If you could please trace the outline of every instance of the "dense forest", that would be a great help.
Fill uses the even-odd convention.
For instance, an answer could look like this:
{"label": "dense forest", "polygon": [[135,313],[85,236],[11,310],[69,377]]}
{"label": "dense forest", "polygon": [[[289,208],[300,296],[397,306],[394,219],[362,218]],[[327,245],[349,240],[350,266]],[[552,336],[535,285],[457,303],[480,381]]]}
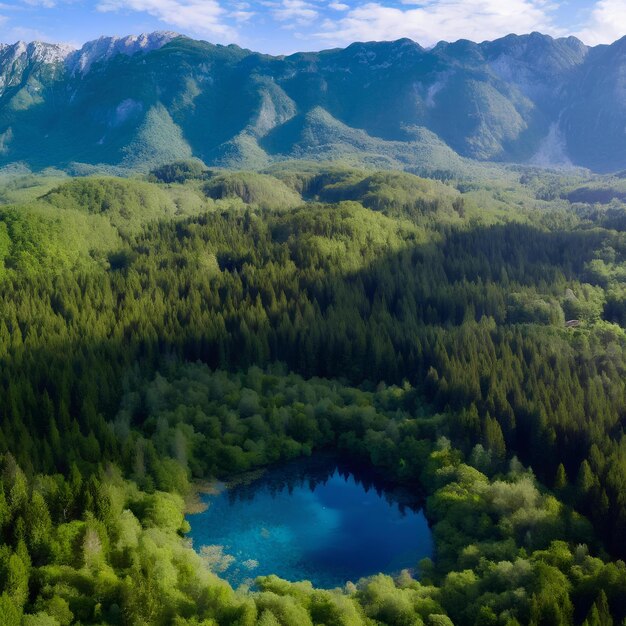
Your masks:
{"label": "dense forest", "polygon": [[[58,172],[6,176],[0,180],[0,623],[10,625],[124,624],[337,625],[619,625],[626,618],[626,438],[623,431],[626,406],[626,184],[623,178],[557,174],[513,167],[498,181],[433,180],[402,173],[296,162],[253,173],[210,170],[192,160],[160,167],[141,179],[65,177]],[[391,480],[424,492],[436,547],[436,556],[395,577],[379,574],[331,591],[263,576],[252,586],[233,590],[189,544],[184,513],[200,480],[229,476],[327,449],[370,463]]]}

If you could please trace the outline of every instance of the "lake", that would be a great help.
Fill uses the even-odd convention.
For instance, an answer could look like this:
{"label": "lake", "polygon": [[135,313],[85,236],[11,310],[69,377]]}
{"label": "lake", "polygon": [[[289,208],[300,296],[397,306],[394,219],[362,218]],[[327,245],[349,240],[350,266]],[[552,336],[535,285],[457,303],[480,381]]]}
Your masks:
{"label": "lake", "polygon": [[405,491],[391,488],[366,469],[346,465],[331,458],[320,456],[284,464],[219,489],[217,494],[202,496],[208,508],[201,513],[188,516],[194,548],[204,554],[213,569],[235,586],[251,581],[258,575],[275,574],[290,581],[309,580],[318,587],[331,588],[380,572],[394,574],[405,568],[414,569],[420,560],[433,554],[432,536],[418,499]]}

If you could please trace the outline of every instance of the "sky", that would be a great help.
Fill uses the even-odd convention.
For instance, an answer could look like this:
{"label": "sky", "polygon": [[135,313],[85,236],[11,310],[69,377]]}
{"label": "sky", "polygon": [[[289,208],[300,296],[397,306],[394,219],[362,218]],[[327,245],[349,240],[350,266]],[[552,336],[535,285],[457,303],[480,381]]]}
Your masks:
{"label": "sky", "polygon": [[463,38],[479,41],[490,40],[511,33],[521,34],[536,31],[555,36],[575,35],[590,45],[613,42],[626,34],[626,0],[0,0],[0,41],[8,43],[37,40],[68,43],[77,47],[102,35],[123,35],[168,30],[217,43],[234,43],[257,51],[280,54],[344,46],[355,41],[390,40],[409,37],[427,48],[442,40],[453,41]]}

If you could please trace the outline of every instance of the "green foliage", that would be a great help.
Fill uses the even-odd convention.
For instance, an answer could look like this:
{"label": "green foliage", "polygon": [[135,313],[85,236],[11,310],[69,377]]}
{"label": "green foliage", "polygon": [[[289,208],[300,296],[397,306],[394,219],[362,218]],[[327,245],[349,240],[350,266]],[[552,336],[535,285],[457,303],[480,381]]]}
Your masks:
{"label": "green foliage", "polygon": [[156,182],[169,183],[183,183],[189,180],[201,180],[207,177],[208,171],[206,167],[201,161],[193,160],[185,160],[165,164],[152,170],[149,178]]}
{"label": "green foliage", "polygon": [[192,149],[184,138],[180,127],[176,124],[165,107],[159,103],[149,109],[133,140],[121,150],[124,156],[120,165],[138,170],[146,170],[154,166],[182,159],[190,159],[192,155]]}
{"label": "green foliage", "polygon": [[0,597],[0,618],[5,626],[20,626],[22,622],[21,621],[22,616],[21,612],[9,595],[7,593],[3,593]]}
{"label": "green foliage", "polygon": [[109,178],[89,178],[87,179],[76,179],[48,192],[42,199],[57,209],[64,210],[86,211],[91,214],[106,216],[122,235],[128,235],[148,221],[173,217],[176,213],[176,206],[168,195],[156,186],[137,181]]}
{"label": "green foliage", "polygon": [[210,197],[214,199],[240,198],[244,203],[254,206],[265,208],[284,209],[296,206],[301,203],[301,198],[279,180],[267,175],[248,172],[241,173],[229,173],[221,174],[211,178],[204,186],[204,192]]}
{"label": "green foliage", "polygon": [[389,215],[414,217],[418,219],[423,217],[436,215],[439,221],[452,216],[454,202],[459,199],[458,193],[450,187],[435,181],[423,179],[413,175],[399,172],[382,172],[366,176],[354,174],[343,180],[323,186],[317,194],[321,200],[328,202],[336,202],[347,199],[359,201],[366,207],[376,211],[381,211]]}
{"label": "green foliage", "polygon": [[[559,188],[549,181],[459,190],[414,176],[312,166],[273,174],[216,174],[205,182],[221,199],[205,199],[195,178],[177,184],[103,178],[76,179],[53,189],[36,202],[1,209],[0,376],[0,610],[8,623],[190,624],[569,624],[618,622],[626,616],[626,568],[607,556],[624,553],[626,457],[621,425],[625,410],[626,341],[622,269],[626,253],[622,231],[605,227],[606,213],[562,212],[561,200],[529,200],[528,189]],[[233,590],[215,573],[224,554],[196,554],[185,542],[184,504],[194,478],[226,477],[329,447],[373,465],[391,481],[424,490],[437,548],[435,562],[420,564],[420,581],[407,571],[395,578],[379,575],[333,592],[267,577],[257,581],[258,589]],[[175,165],[161,176],[187,176],[188,166]]]}

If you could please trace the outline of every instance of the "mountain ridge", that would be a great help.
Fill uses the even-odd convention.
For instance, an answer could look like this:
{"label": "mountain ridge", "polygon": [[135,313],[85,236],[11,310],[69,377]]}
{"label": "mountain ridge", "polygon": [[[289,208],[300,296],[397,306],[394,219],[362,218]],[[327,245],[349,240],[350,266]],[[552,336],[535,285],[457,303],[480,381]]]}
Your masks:
{"label": "mountain ridge", "polygon": [[[164,30],[148,34],[98,38],[77,49],[38,42],[0,45],[0,165],[22,161],[35,168],[83,165],[148,169],[166,158],[200,158],[208,164],[229,167],[260,167],[277,160],[292,158],[347,158],[389,167],[442,169],[447,157],[456,172],[470,170],[473,162],[509,162],[558,167],[580,166],[599,171],[626,169],[626,150],[622,148],[626,125],[625,38],[610,45],[590,47],[574,37],[553,38],[536,32],[477,43],[466,40],[439,43],[428,49],[407,38],[389,42],[354,42],[347,47],[277,56],[258,53],[235,45],[219,46]],[[78,122],[83,130],[81,137],[71,135]]]}

